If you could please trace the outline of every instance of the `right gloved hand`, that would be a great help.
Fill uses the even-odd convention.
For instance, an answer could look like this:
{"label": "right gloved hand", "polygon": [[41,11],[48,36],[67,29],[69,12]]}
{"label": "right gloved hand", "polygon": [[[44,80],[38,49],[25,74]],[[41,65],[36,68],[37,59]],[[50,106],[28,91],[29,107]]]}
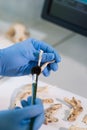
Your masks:
{"label": "right gloved hand", "polygon": [[31,69],[35,66],[37,66],[38,58],[40,49],[44,51],[44,55],[43,53],[41,64],[45,64],[43,63],[48,62],[54,60],[56,61],[53,63],[52,63],[45,68],[43,72],[44,75],[47,76],[49,75],[51,70],[56,71],[58,68],[58,63],[59,63],[61,59],[59,55],[54,48],[53,48],[49,45],[41,41],[40,41],[33,39],[28,39],[22,42],[18,43],[16,43],[16,44],[9,47],[8,48],[0,49],[0,75],[5,76],[18,76],[27,75],[31,73]]}
{"label": "right gloved hand", "polygon": [[[34,105],[30,105],[31,99],[30,97],[27,102],[25,103],[27,103],[26,107],[18,109],[2,111],[0,111],[0,130],[29,130],[30,128],[30,124],[31,118],[34,118],[33,130],[38,130],[44,121],[44,112],[42,103],[40,99],[36,99],[36,104]],[[24,101],[22,103],[24,106]]]}

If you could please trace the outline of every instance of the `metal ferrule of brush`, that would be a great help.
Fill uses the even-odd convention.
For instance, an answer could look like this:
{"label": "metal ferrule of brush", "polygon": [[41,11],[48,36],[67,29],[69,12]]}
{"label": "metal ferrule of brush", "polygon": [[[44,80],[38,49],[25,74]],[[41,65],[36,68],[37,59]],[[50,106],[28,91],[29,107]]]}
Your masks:
{"label": "metal ferrule of brush", "polygon": [[32,76],[32,83],[36,83],[36,76],[38,75],[34,74]]}

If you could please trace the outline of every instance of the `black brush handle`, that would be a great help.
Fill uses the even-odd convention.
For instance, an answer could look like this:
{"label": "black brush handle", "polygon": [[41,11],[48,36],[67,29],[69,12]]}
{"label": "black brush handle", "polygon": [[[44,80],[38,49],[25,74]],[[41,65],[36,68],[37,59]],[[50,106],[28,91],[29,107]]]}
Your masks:
{"label": "black brush handle", "polygon": [[[35,103],[36,96],[37,90],[37,86],[38,78],[38,74],[36,77],[36,82],[32,84],[32,102],[31,102],[33,106]],[[34,117],[33,119],[32,117],[30,124],[30,130],[34,130],[33,129]]]}

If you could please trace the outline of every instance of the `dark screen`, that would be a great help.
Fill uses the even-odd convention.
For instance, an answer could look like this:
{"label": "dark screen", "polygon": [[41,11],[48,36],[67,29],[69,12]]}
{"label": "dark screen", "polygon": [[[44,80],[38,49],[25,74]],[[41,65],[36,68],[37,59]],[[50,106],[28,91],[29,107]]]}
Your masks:
{"label": "dark screen", "polygon": [[51,5],[50,12],[49,11],[50,15],[51,15],[59,18],[65,21],[67,21],[72,24],[74,24],[83,28],[87,29],[87,0],[53,0]]}
{"label": "dark screen", "polygon": [[86,36],[87,36],[87,0],[45,0],[42,13],[42,18],[44,18],[44,19],[54,23],[58,25],[71,30],[78,33],[83,35]]}

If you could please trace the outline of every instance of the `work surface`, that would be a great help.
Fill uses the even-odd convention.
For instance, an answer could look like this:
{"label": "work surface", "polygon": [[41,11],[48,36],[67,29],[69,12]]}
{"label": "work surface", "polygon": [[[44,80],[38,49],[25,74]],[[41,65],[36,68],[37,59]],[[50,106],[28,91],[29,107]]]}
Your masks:
{"label": "work surface", "polygon": [[[72,125],[74,125],[82,127],[87,128],[87,124],[86,126],[83,122],[82,124],[82,120],[85,114],[87,114],[87,99],[74,94],[59,88],[58,86],[52,86],[48,84],[44,83],[40,81],[38,82],[38,86],[44,87],[42,86],[48,86],[48,91],[49,92],[45,93],[45,98],[52,97],[50,98],[56,99],[57,103],[61,103],[62,105],[62,107],[59,111],[58,109],[58,114],[56,114],[56,118],[57,116],[59,120],[59,122],[50,124],[48,125],[43,125],[40,130],[45,130],[43,129],[48,130],[48,129],[53,130],[68,130],[68,128]],[[10,104],[11,98],[15,90],[17,91],[18,88],[23,86],[24,85],[31,83],[32,79],[30,75],[30,77],[28,76],[21,76],[23,77],[19,77],[7,78],[8,77],[1,78],[0,83],[0,109],[3,110],[1,109],[6,109],[8,108]],[[74,97],[73,96],[78,99],[81,100],[84,111],[81,114],[77,119],[76,121],[71,123],[66,120],[66,119],[68,115],[68,113],[70,109],[68,105],[64,102],[64,97],[70,98]]]}

